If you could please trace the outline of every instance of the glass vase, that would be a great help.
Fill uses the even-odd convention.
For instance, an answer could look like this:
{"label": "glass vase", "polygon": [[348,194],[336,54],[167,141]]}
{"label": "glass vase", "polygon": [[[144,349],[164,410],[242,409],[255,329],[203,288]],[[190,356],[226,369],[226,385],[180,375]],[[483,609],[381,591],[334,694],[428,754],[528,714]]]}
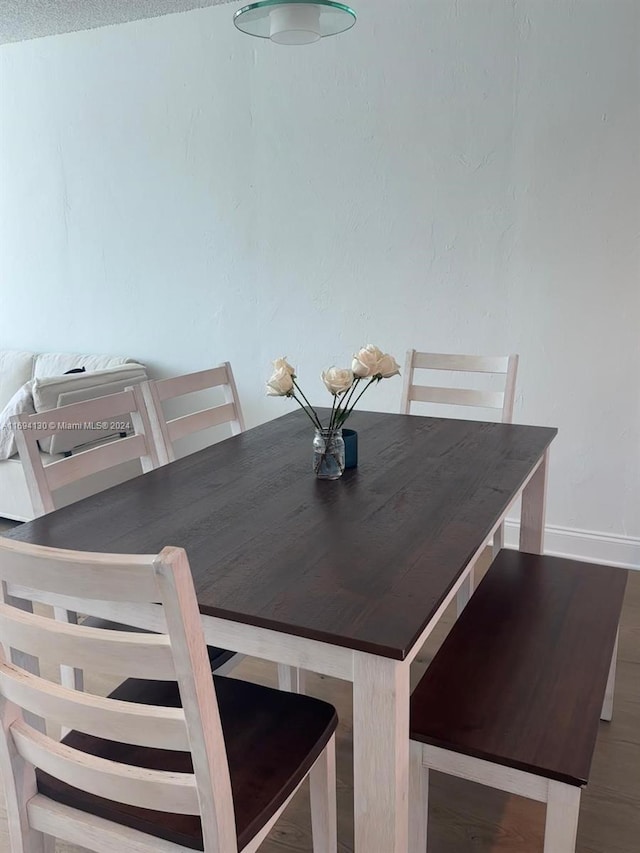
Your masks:
{"label": "glass vase", "polygon": [[313,470],[317,478],[335,480],[342,476],[345,465],[345,447],[341,429],[316,429],[313,444]]}

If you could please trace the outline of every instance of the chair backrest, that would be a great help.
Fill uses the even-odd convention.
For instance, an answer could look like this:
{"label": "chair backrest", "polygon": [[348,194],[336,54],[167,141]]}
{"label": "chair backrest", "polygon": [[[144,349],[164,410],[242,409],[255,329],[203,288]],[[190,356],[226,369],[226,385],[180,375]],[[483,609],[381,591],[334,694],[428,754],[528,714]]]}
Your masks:
{"label": "chair backrest", "polygon": [[[517,354],[501,357],[443,354],[420,352],[412,349],[407,352],[404,375],[404,383],[401,407],[401,413],[410,414],[411,402],[418,402],[500,409],[502,422],[508,423],[512,422],[518,359]],[[471,373],[495,374],[504,377],[502,391],[421,385],[416,383],[414,374],[417,369]]]}
{"label": "chair backrest", "polygon": [[[230,777],[215,690],[187,556],[183,549],[167,547],[157,556],[112,555],[65,551],[0,538],[0,769],[6,793],[13,853],[32,851],[27,803],[37,792],[35,768],[81,790],[117,802],[158,811],[200,815],[205,849],[214,853],[236,853],[237,845]],[[160,602],[165,634],[127,633],[64,623],[23,611],[7,603],[7,590],[18,583],[51,595],[144,605]],[[52,662],[128,678],[177,681],[183,708],[170,708],[119,701],[69,689],[32,674],[9,661],[9,649]],[[93,756],[54,740],[28,724],[29,714],[100,738],[146,747],[191,752],[193,772],[186,774],[140,768]]]}
{"label": "chair backrest", "polygon": [[[161,465],[173,461],[176,457],[174,444],[177,440],[194,433],[229,422],[233,436],[244,431],[245,427],[237,390],[230,363],[226,362],[214,368],[166,379],[149,381],[141,384],[140,388],[146,404],[156,447],[157,445]],[[193,393],[210,390],[219,386],[224,390],[225,403],[168,420],[162,405],[167,401]]]}
{"label": "chair backrest", "polygon": [[[10,419],[16,434],[16,441],[35,515],[39,516],[57,509],[55,492],[68,484],[132,460],[139,459],[144,472],[158,466],[158,452],[153,442],[152,431],[139,385],[121,392],[61,407],[32,415],[17,415]],[[123,427],[130,420],[134,430],[133,434],[118,438],[114,437],[101,444],[77,452],[44,466],[38,442],[58,433],[72,429],[82,430],[91,429],[93,424],[99,430],[105,423],[114,424],[114,431],[118,426],[117,420],[122,420]]]}

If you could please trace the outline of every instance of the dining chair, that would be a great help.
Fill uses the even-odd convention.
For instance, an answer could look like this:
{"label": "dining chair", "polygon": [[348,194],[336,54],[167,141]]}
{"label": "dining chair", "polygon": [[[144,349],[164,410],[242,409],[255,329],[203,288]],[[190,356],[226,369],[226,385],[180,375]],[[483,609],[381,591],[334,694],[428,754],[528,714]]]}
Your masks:
{"label": "dining chair", "polygon": [[[411,403],[423,403],[499,410],[502,423],[512,423],[519,355],[515,354],[500,357],[431,353],[409,349],[406,354],[401,409],[401,414],[411,414]],[[457,374],[489,374],[501,377],[501,387],[497,390],[484,390],[473,388],[418,384],[416,375],[417,371],[444,371]],[[458,614],[464,609],[474,588],[474,570],[471,566],[467,580],[460,589],[457,598]],[[504,546],[504,527],[502,523],[494,532],[492,545],[494,558]]]}
{"label": "dining chair", "polygon": [[[152,433],[158,452],[160,464],[166,464],[176,459],[175,442],[182,438],[213,427],[228,423],[234,436],[246,430],[233,373],[229,362],[225,362],[217,367],[166,379],[146,381],[139,386],[146,404]],[[172,418],[167,417],[164,404],[168,401],[183,397],[189,394],[211,390],[218,387],[223,389],[225,399],[224,403]]]}
{"label": "dining chair", "polygon": [[[63,487],[124,463],[139,460],[143,473],[157,467],[159,462],[144,401],[138,385],[117,393],[59,407],[49,412],[17,415],[10,419],[15,433],[16,441],[35,515],[39,517],[60,507],[56,495]],[[75,429],[91,429],[92,424],[99,431],[105,423],[124,422],[129,419],[134,433],[113,437],[72,453],[49,464],[44,465],[39,444],[54,435]]]}
{"label": "dining chair", "polygon": [[[233,436],[245,431],[245,425],[233,372],[229,362],[225,362],[217,367],[179,376],[158,380],[150,380],[140,384],[139,388],[146,405],[148,417],[161,465],[176,460],[175,441],[203,430],[229,423]],[[223,388],[225,403],[170,419],[166,416],[164,403],[194,393],[208,391],[218,387]],[[280,689],[294,692],[305,693],[305,671],[279,663],[278,668],[278,682]]]}
{"label": "dining chair", "polygon": [[[303,781],[310,778],[313,853],[336,853],[335,708],[321,701],[211,674],[188,558],[183,548],[166,547],[157,555],[138,556],[73,552],[0,538],[0,770],[6,797],[11,853],[53,853],[55,838],[98,853],[116,850],[140,853],[184,853],[193,849],[211,853],[255,853]],[[151,611],[163,630],[154,634],[126,633],[57,622],[9,605],[3,591],[16,582],[73,601],[80,611],[95,599]],[[108,697],[74,691],[29,672],[9,659],[13,648],[56,664],[62,662],[124,680]],[[71,730],[61,741],[37,729],[29,721],[29,714]]]}
{"label": "dining chair", "polygon": [[[143,473],[158,467],[158,449],[154,443],[146,406],[139,384],[122,392],[60,407],[51,414],[56,420],[46,421],[47,413],[15,416],[12,421],[16,434],[16,441],[36,515],[41,516],[58,508],[57,495],[62,487],[120,464],[138,459]],[[44,466],[38,444],[52,435],[76,427],[113,422],[130,420],[134,434],[114,438],[82,451],[77,452]],[[133,621],[123,624],[102,618],[100,614],[92,611],[84,611],[84,625],[122,631],[149,630],[135,612],[129,615]],[[220,674],[228,672],[244,657],[227,650],[209,646],[208,651],[211,666]],[[61,681],[65,686],[83,690],[83,671],[63,664],[61,668]],[[62,604],[53,607],[55,619],[59,621],[77,623],[78,614]],[[21,588],[14,591],[14,597],[51,604],[47,595],[32,594],[23,584]]]}
{"label": "dining chair", "polygon": [[[404,373],[404,381],[401,408],[401,413],[409,414],[412,402],[496,409],[500,411],[502,423],[512,423],[515,392],[516,378],[519,358],[517,354],[501,357],[494,357],[427,353],[411,349],[407,351]],[[491,374],[503,377],[502,390],[484,390],[456,387],[446,387],[417,384],[415,380],[415,370],[445,371],[459,373]]]}

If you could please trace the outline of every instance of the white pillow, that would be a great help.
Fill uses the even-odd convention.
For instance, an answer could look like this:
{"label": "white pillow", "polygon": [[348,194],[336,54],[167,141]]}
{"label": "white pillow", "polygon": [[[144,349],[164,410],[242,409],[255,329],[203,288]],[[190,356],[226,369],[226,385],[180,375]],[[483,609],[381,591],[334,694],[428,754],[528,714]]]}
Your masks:
{"label": "white pillow", "polygon": [[98,388],[103,385],[129,382],[133,384],[142,377],[146,379],[146,369],[138,363],[124,366],[121,365],[97,371],[93,371],[64,375],[41,377],[36,377],[33,384],[33,397],[36,412],[48,411],[56,408],[64,403],[60,399],[61,395],[90,388]]}
{"label": "white pillow", "polygon": [[10,423],[10,417],[21,414],[35,414],[35,410],[32,392],[32,379],[20,387],[0,413],[0,460],[6,460],[18,452],[15,440],[15,431]]}
{"label": "white pillow", "polygon": [[89,355],[66,353],[43,353],[36,356],[33,368],[33,378],[60,377],[71,369],[84,367],[88,373],[116,367],[134,365],[138,364],[135,359],[102,355]]}
{"label": "white pillow", "polygon": [[0,410],[5,407],[16,393],[27,382],[33,378],[34,353],[9,350],[0,350]]}

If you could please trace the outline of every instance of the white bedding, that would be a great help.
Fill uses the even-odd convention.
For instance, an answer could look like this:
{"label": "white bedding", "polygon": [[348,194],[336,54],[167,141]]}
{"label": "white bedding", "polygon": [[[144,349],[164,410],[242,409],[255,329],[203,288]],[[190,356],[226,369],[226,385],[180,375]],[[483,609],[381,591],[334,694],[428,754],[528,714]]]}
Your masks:
{"label": "white bedding", "polygon": [[22,385],[9,401],[0,413],[0,460],[6,460],[18,452],[15,440],[15,432],[10,423],[10,418],[15,415],[22,414],[35,414],[33,395],[33,379]]}

